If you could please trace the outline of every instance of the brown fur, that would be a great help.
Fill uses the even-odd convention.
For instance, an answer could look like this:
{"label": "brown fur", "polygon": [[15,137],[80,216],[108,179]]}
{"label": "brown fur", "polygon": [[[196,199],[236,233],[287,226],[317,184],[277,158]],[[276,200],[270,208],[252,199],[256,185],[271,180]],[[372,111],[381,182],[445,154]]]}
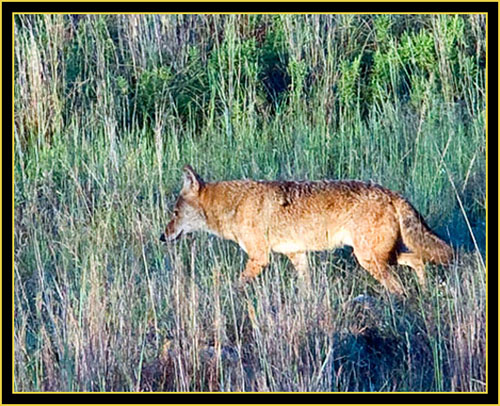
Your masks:
{"label": "brown fur", "polygon": [[[211,232],[223,238],[235,241],[247,252],[249,259],[241,277],[244,281],[255,278],[268,263],[270,251],[286,254],[302,277],[308,279],[307,251],[326,250],[345,245],[351,245],[358,262],[390,291],[399,294],[404,292],[403,287],[388,265],[392,262],[410,266],[416,271],[420,284],[425,287],[425,262],[448,263],[453,255],[453,249],[432,232],[409,202],[396,193],[377,185],[358,181],[289,182],[241,180],[206,183],[187,165],[184,169],[184,184],[176,204],[173,216],[161,240],[174,240],[184,232],[203,230]],[[402,252],[403,242],[410,252]]]}

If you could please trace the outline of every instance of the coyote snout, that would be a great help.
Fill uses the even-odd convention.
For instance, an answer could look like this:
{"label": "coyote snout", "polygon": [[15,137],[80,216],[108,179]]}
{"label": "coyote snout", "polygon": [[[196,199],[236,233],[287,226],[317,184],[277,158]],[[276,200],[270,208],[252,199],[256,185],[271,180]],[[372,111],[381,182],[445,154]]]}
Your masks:
{"label": "coyote snout", "polygon": [[177,240],[183,233],[188,233],[194,231],[207,229],[206,217],[199,198],[199,194],[204,186],[204,182],[190,167],[186,167],[184,173],[184,184],[179,196],[175,204],[172,218],[166,228],[164,233],[160,237],[160,241],[169,242]]}
{"label": "coyote snout", "polygon": [[344,245],[350,245],[359,263],[390,291],[399,294],[405,293],[403,287],[388,265],[395,263],[410,266],[415,270],[421,285],[426,286],[425,262],[446,263],[451,260],[453,253],[452,248],[433,233],[410,203],[400,195],[381,186],[358,181],[291,182],[240,180],[236,181],[204,182],[189,165],[184,166],[184,182],[171,219],[159,240],[172,242],[185,233],[200,230],[204,230],[237,242],[248,255],[248,261],[242,275],[243,280],[253,279],[268,264],[270,251],[287,255],[301,276],[308,278],[307,252],[330,249]]}
{"label": "coyote snout", "polygon": [[177,230],[175,227],[175,219],[172,219],[167,226],[166,229],[165,233],[162,233],[160,237],[160,241],[165,242],[171,242],[177,240],[182,235],[182,231],[181,229]]}

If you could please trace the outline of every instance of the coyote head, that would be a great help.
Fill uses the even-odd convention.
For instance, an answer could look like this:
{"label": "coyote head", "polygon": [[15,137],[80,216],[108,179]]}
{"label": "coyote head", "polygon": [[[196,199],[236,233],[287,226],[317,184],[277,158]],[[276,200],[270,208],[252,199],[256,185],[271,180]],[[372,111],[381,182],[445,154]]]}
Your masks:
{"label": "coyote head", "polygon": [[185,165],[183,169],[183,186],[179,196],[175,204],[171,220],[166,227],[165,232],[160,236],[160,240],[166,242],[174,241],[182,235],[181,234],[204,229],[206,226],[206,216],[200,204],[199,195],[204,186],[204,182],[189,165]]}

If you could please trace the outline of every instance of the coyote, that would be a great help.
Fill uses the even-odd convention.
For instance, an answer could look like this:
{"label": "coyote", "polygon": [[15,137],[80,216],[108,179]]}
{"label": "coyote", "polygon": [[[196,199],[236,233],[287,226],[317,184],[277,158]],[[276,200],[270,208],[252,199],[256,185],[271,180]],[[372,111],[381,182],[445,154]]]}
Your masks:
{"label": "coyote", "polygon": [[345,245],[351,246],[359,263],[389,291],[401,295],[405,293],[402,285],[389,266],[394,263],[406,265],[414,269],[422,287],[426,287],[425,262],[445,264],[451,260],[453,253],[452,248],[433,233],[410,203],[400,195],[381,186],[360,181],[265,181],[243,180],[206,182],[187,164],[183,170],[183,186],[174,208],[173,217],[160,237],[160,241],[174,241],[184,233],[203,230],[237,242],[249,257],[241,278],[243,283],[256,277],[269,262],[270,251],[285,254],[289,258],[301,277],[309,279],[307,252],[331,249]]}

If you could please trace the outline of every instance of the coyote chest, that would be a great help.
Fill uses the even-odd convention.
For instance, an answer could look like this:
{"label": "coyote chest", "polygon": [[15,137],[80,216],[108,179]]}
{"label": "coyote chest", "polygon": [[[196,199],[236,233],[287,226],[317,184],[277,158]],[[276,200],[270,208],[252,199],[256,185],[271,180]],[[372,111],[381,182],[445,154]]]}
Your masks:
{"label": "coyote chest", "polygon": [[[242,280],[249,280],[257,276],[268,263],[270,251],[286,254],[302,277],[308,278],[307,252],[334,248],[344,245],[350,245],[359,263],[392,292],[400,294],[405,291],[388,265],[395,259],[400,264],[408,265],[414,268],[421,284],[425,285],[424,262],[446,263],[452,258],[452,248],[433,233],[410,203],[398,194],[378,185],[355,181],[283,182],[242,180],[238,181],[206,182],[188,165],[184,169],[184,183],[176,203],[173,216],[161,237],[162,241],[173,241],[185,233],[204,230],[237,242],[248,254],[248,262],[242,274]],[[408,250],[399,251],[404,244]]]}

